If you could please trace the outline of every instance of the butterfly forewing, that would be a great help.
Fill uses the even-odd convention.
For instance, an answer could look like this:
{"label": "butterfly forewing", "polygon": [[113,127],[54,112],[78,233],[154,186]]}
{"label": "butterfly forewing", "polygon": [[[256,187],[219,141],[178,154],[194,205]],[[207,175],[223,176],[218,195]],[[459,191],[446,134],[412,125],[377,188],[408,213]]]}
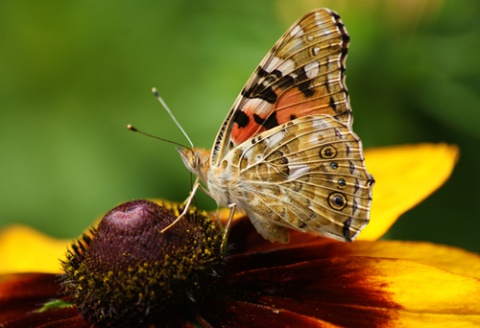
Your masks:
{"label": "butterfly forewing", "polygon": [[292,26],[273,47],[253,73],[234,104],[218,134],[214,144],[211,164],[217,164],[227,152],[254,135],[299,117],[317,114],[329,114],[351,127],[351,111],[348,98],[348,94],[344,81],[345,60],[348,50],[349,37],[338,14],[326,9],[320,9],[307,14]]}

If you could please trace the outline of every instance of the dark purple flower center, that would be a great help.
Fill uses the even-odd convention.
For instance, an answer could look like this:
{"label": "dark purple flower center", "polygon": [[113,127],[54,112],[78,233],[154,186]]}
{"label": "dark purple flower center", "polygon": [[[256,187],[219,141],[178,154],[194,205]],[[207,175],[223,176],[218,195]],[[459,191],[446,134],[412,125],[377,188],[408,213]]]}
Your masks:
{"label": "dark purple flower center", "polygon": [[107,213],[96,230],[92,230],[93,237],[84,236],[72,246],[63,265],[65,270],[63,285],[66,293],[77,307],[84,318],[104,327],[126,327],[148,325],[173,320],[178,316],[185,317],[193,313],[198,306],[216,290],[223,266],[223,255],[221,251],[221,237],[216,230],[215,223],[204,213],[192,210],[188,214],[164,233],[160,231],[176,219],[176,213],[151,201],[139,200],[122,204]]}

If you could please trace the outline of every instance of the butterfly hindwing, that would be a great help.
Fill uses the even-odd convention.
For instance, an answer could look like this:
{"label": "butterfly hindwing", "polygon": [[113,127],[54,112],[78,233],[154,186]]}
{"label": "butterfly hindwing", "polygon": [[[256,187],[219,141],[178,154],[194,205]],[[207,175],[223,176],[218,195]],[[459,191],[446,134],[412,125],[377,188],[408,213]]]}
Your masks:
{"label": "butterfly hindwing", "polygon": [[[235,197],[240,207],[245,209],[251,220],[261,216],[263,235],[266,239],[272,240],[270,233],[281,234],[275,226],[280,226],[306,232],[318,233],[344,241],[351,241],[368,222],[369,210],[371,199],[370,190],[373,180],[364,167],[361,143],[359,139],[347,126],[328,115],[317,115],[300,118],[264,132],[249,141],[245,142],[237,147],[231,158],[227,158],[238,170],[238,180]],[[273,226],[268,228],[267,223]]]}

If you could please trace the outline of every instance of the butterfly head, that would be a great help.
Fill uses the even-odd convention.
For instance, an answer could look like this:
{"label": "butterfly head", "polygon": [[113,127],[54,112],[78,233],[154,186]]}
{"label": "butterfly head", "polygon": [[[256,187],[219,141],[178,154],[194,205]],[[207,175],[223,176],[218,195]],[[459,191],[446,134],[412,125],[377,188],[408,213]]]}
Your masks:
{"label": "butterfly head", "polygon": [[191,172],[197,176],[204,182],[206,182],[206,174],[209,168],[210,151],[202,148],[193,147],[195,148],[177,148],[177,149],[184,164]]}

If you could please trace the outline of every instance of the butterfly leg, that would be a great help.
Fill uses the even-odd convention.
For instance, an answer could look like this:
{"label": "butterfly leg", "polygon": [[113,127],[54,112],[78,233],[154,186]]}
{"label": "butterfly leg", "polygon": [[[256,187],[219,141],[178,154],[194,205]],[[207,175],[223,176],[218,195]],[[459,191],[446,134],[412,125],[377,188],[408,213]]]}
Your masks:
{"label": "butterfly leg", "polygon": [[231,223],[233,220],[234,215],[237,207],[237,204],[233,203],[231,204],[229,204],[228,207],[230,208],[230,212],[229,217],[225,226],[223,234],[221,249],[223,251],[226,244]]}
{"label": "butterfly leg", "polygon": [[186,214],[195,195],[198,188],[202,188],[197,178],[188,198],[183,202],[184,206],[184,208],[181,214],[171,223],[166,227],[161,230],[161,234],[168,230],[173,226],[182,218],[186,215]]}

